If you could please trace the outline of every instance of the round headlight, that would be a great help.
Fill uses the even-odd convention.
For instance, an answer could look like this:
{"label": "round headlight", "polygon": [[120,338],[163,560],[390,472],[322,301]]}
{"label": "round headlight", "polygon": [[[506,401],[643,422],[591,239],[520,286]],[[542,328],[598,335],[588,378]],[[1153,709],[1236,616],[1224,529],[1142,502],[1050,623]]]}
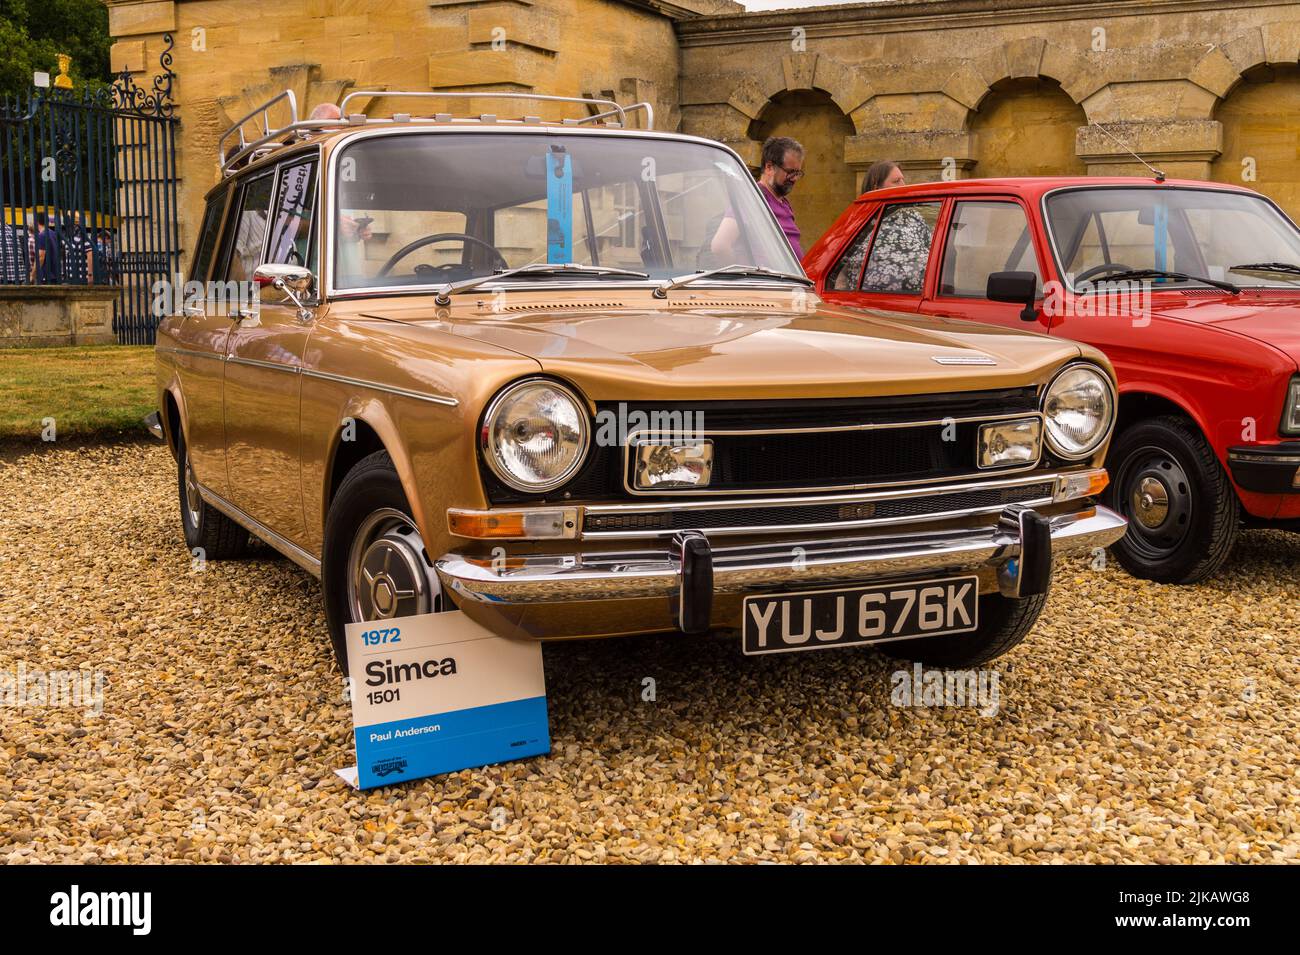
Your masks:
{"label": "round headlight", "polygon": [[588,447],[588,416],[583,405],[569,389],[553,381],[534,379],[515,383],[497,395],[487,409],[483,427],[483,452],[489,466],[498,478],[514,489],[527,492],[542,492],[556,488],[573,476],[583,462]]}
{"label": "round headlight", "polygon": [[1060,457],[1073,460],[1087,457],[1106,439],[1114,422],[1115,410],[1114,392],[1109,378],[1099,367],[1089,364],[1076,364],[1065,367],[1049,384],[1043,402],[1047,443],[1052,451]]}

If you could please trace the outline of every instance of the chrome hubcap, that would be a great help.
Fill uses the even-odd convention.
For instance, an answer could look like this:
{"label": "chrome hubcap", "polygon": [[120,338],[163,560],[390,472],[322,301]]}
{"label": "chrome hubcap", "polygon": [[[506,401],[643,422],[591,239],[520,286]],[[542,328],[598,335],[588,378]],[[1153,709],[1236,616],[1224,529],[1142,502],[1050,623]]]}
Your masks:
{"label": "chrome hubcap", "polygon": [[384,508],[369,515],[359,528],[350,549],[348,569],[348,600],[354,621],[385,620],[440,610],[440,589],[436,576],[425,560],[423,541],[408,516],[394,509]]}
{"label": "chrome hubcap", "polygon": [[1122,505],[1130,522],[1126,542],[1128,547],[1144,559],[1161,560],[1169,557],[1182,546],[1191,526],[1194,504],[1194,490],[1187,472],[1170,452],[1162,448],[1149,446],[1136,449],[1121,462],[1116,470],[1117,499]]}
{"label": "chrome hubcap", "polygon": [[1167,519],[1169,512],[1169,489],[1160,481],[1153,477],[1143,477],[1133,494],[1133,511],[1138,520],[1145,526],[1151,528],[1159,527]]}
{"label": "chrome hubcap", "polygon": [[185,466],[185,504],[189,521],[191,527],[198,528],[202,503],[202,499],[190,460],[187,452]]}

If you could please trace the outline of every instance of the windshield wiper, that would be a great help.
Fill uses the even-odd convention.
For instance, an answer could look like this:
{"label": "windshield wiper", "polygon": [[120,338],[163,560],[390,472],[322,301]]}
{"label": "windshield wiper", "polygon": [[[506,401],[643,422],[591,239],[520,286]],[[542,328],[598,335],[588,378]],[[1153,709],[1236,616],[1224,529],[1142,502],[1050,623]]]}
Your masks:
{"label": "windshield wiper", "polygon": [[441,306],[449,306],[451,294],[469,290],[488,283],[521,274],[568,274],[613,275],[645,279],[649,278],[648,273],[618,268],[574,263],[532,263],[505,270],[495,270],[493,273],[443,285],[435,292],[435,303]]}
{"label": "windshield wiper", "polygon": [[1241,292],[1240,287],[1229,282],[1191,275],[1185,273],[1155,269],[1132,269],[1125,271],[1112,273],[1098,280],[1097,284],[1131,279],[1154,278],[1166,278],[1181,282],[1196,282],[1225,290],[1235,295]]}
{"label": "windshield wiper", "polygon": [[1281,262],[1265,262],[1263,263],[1256,263],[1236,265],[1229,267],[1228,271],[1265,271],[1300,274],[1300,265]]}
{"label": "windshield wiper", "polygon": [[783,272],[754,265],[733,264],[723,267],[700,271],[676,277],[660,284],[652,294],[657,298],[666,298],[669,291],[703,279],[719,275],[734,275],[744,277],[771,277],[798,282],[806,286],[814,286],[814,282],[806,276]]}

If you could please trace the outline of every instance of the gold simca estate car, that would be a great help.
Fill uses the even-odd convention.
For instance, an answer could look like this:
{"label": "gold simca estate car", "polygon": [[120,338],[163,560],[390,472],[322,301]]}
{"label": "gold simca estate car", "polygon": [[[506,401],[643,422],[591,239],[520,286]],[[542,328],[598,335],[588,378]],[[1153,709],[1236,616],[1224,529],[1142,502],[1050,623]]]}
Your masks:
{"label": "gold simca estate car", "polygon": [[[1125,533],[1124,520],[1095,502],[1108,480],[1102,465],[1117,409],[1113,371],[1100,351],[1063,340],[968,322],[829,306],[818,300],[741,158],[717,142],[653,130],[648,105],[494,93],[582,112],[573,118],[348,113],[352,102],[456,95],[356,92],[343,101],[343,119],[300,120],[289,92],[252,114],[260,136],[234,126],[221,141],[223,179],[209,194],[182,308],[158,325],[156,431],[173,449],[185,543],[209,560],[241,554],[253,534],[321,579],[331,641],[345,666],[344,624],[456,609],[504,637],[543,640],[711,630],[739,635],[746,654],[864,645],[936,665],[969,666],[1005,653],[1029,632],[1045,603],[1055,553],[1097,553]],[[267,120],[273,108],[291,113],[278,129]]]}

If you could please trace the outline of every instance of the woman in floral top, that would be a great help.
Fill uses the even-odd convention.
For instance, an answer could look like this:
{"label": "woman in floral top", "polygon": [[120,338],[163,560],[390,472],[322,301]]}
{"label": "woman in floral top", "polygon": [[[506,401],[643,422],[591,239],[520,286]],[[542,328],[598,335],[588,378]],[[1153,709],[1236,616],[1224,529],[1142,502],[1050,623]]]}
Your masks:
{"label": "woman in floral top", "polygon": [[[869,266],[862,278],[861,289],[865,291],[888,292],[920,292],[932,238],[930,227],[914,209],[902,205],[889,210],[877,231]],[[896,163],[888,161],[874,163],[868,170],[864,179],[864,194],[880,189],[905,185],[905,175]],[[835,278],[834,288],[855,288],[865,258],[868,235],[864,237],[846,256]]]}

